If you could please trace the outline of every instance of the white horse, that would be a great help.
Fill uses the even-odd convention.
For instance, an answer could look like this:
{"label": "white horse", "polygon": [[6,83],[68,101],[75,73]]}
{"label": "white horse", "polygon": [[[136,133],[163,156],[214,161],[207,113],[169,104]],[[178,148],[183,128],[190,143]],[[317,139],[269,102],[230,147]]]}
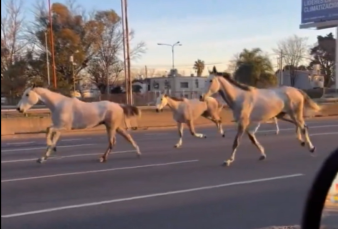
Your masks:
{"label": "white horse", "polygon": [[[275,117],[279,119],[293,123],[296,127],[297,137],[303,147],[305,144],[301,134],[305,135],[305,141],[307,144],[310,152],[312,153],[316,150],[309,137],[307,126],[305,124],[303,114],[305,108],[317,112],[321,110],[321,107],[316,103],[304,92],[296,88],[287,86],[269,89],[259,89],[242,84],[229,77],[219,73],[214,68],[214,73],[216,76],[209,81],[209,85],[206,89],[206,93],[202,96],[205,98],[215,93],[219,92],[222,97],[232,110],[234,118],[238,124],[237,134],[234,141],[232,153],[230,159],[224,161],[224,165],[230,165],[235,159],[236,152],[243,134],[246,133],[251,141],[259,150],[261,154],[260,160],[264,160],[266,157],[265,151],[263,147],[257,140],[254,133],[253,128],[257,126],[260,122],[265,122]],[[285,115],[289,115],[291,120],[284,117]]]}
{"label": "white horse", "polygon": [[207,101],[202,101],[195,99],[190,100],[185,98],[178,98],[162,94],[156,100],[156,111],[160,112],[167,104],[173,113],[173,118],[177,123],[178,132],[180,137],[178,142],[174,147],[178,148],[182,145],[183,131],[183,124],[185,123],[188,127],[192,136],[199,138],[206,138],[205,134],[195,132],[194,122],[197,118],[201,116],[210,120],[215,123],[218,129],[220,134],[224,137],[225,135],[222,127],[222,123],[221,119],[220,114],[224,106],[218,102],[215,98],[210,97],[205,100]]}
{"label": "white horse", "polygon": [[108,101],[92,102],[89,103],[81,101],[76,98],[70,98],[58,93],[53,92],[45,88],[33,86],[25,90],[17,106],[17,109],[21,114],[26,112],[39,101],[41,101],[50,109],[51,113],[52,125],[48,127],[46,137],[47,149],[44,155],[36,161],[39,163],[43,162],[52,155],[52,151],[56,152],[56,146],[61,134],[60,130],[68,130],[92,128],[101,125],[105,125],[109,143],[106,152],[100,157],[100,162],[106,162],[108,157],[116,143],[116,132],[126,139],[135,148],[137,156],[140,157],[141,155],[140,149],[131,136],[123,127],[126,118],[134,116],[136,117],[141,115],[140,111],[137,107],[128,105],[123,105]]}

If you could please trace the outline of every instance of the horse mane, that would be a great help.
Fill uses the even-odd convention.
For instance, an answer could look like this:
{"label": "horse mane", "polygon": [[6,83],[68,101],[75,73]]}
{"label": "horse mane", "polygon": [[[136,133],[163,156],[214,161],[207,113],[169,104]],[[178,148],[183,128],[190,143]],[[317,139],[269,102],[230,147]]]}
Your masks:
{"label": "horse mane", "polygon": [[184,100],[184,98],[180,98],[173,96],[166,96],[168,97],[175,101],[178,101],[183,102]]}
{"label": "horse mane", "polygon": [[231,83],[233,85],[245,91],[252,91],[252,87],[248,85],[241,83],[233,79],[233,78],[226,74],[220,73],[215,74],[218,76],[221,76]]}

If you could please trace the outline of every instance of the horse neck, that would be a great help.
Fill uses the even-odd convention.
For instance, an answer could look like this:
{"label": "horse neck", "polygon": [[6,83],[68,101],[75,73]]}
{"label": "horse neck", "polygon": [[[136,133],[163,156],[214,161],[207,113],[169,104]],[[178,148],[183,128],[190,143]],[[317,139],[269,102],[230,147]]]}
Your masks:
{"label": "horse neck", "polygon": [[221,87],[221,89],[225,94],[229,107],[233,107],[233,106],[235,103],[236,99],[239,95],[243,93],[244,92],[240,89],[231,84],[230,82],[223,78],[219,78],[219,82]]}
{"label": "horse neck", "polygon": [[171,110],[175,111],[177,110],[179,105],[181,101],[176,101],[173,99],[169,97],[167,97],[168,102],[167,104]]}
{"label": "horse neck", "polygon": [[50,110],[54,110],[57,105],[64,97],[64,96],[58,93],[56,93],[44,88],[35,88],[34,91],[35,92],[39,95],[40,99]]}

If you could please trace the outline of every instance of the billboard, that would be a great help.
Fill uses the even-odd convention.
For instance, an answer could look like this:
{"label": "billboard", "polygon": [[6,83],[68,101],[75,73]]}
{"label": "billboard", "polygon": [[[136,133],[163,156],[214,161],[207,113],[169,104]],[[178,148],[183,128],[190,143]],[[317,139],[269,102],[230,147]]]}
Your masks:
{"label": "billboard", "polygon": [[323,22],[327,21],[338,20],[338,0],[302,0],[302,5],[301,22],[302,24],[309,23]]}

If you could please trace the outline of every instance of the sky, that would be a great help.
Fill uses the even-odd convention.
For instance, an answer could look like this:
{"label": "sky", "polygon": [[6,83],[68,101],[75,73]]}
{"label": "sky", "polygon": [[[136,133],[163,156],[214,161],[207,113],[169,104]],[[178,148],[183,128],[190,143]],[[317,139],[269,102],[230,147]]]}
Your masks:
{"label": "sky", "polygon": [[[307,38],[310,45],[315,43],[317,35],[325,35],[331,32],[336,36],[335,29],[316,30],[310,29],[303,30],[299,29],[301,18],[301,0],[239,0],[235,1],[215,0],[128,0],[129,28],[135,30],[135,38],[131,43],[132,47],[136,42],[145,41],[148,50],[141,59],[133,62],[133,68],[142,68],[146,65],[150,69],[170,70],[171,64],[171,47],[157,45],[157,43],[173,43],[180,41],[183,45],[175,48],[175,66],[187,75],[191,75],[194,61],[198,59],[204,60],[207,68],[211,69],[214,64],[220,70],[226,70],[229,61],[235,54],[240,52],[245,48],[249,49],[257,47],[268,53],[272,53],[272,48],[276,47],[277,42],[294,34]],[[120,14],[121,1],[117,0],[77,0],[86,10],[100,10],[113,9]],[[27,14],[29,14],[29,3],[33,4],[36,0],[24,0],[27,6]],[[277,63],[276,57],[272,55],[272,61]],[[64,0],[54,1],[50,2],[64,2]]]}

